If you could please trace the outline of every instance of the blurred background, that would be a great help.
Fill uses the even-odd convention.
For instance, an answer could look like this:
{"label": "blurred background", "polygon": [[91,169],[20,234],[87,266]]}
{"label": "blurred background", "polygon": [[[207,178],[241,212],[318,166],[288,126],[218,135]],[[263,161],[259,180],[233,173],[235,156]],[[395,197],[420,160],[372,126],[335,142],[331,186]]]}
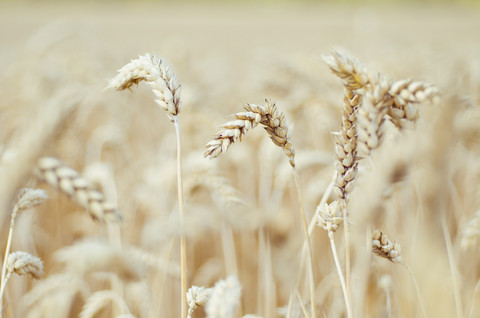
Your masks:
{"label": "blurred background", "polygon": [[[104,89],[120,68],[141,54],[152,53],[170,63],[182,88],[183,107],[181,117],[183,140],[189,283],[209,287],[232,272],[238,275],[244,291],[238,316],[249,313],[267,317],[284,316],[299,264],[298,253],[302,239],[295,189],[287,159],[258,128],[218,159],[210,161],[203,159],[203,148],[223,123],[245,103],[263,104],[265,98],[273,98],[295,128],[292,138],[296,153],[306,212],[310,219],[330,181],[333,170],[334,131],[339,129],[343,96],[342,85],[323,62],[321,56],[337,49],[361,60],[370,68],[396,80],[410,78],[436,85],[441,92],[460,96],[470,106],[480,105],[480,4],[479,0],[449,1],[233,1],[0,1],[0,168],[10,173],[0,177],[1,237],[6,241],[10,210],[19,186],[43,186],[52,198],[34,212],[20,216],[14,239],[14,250],[26,250],[44,260],[46,281],[34,281],[16,277],[9,283],[10,317],[76,317],[90,295],[102,289],[115,289],[104,278],[90,275],[91,270],[78,270],[79,257],[89,255],[89,248],[60,262],[58,252],[87,240],[102,241],[107,235],[104,226],[93,221],[66,197],[29,179],[31,166],[39,156],[56,156],[90,178],[125,215],[119,232],[123,246],[134,246],[166,264],[125,277],[117,273],[126,303],[135,317],[179,317],[178,247],[174,130],[164,111],[155,105],[151,91],[143,84],[123,92]],[[427,200],[445,202],[453,243],[460,242],[460,230],[480,206],[477,188],[480,180],[478,110],[473,106],[444,126],[433,104],[420,109],[419,131],[426,150],[411,162],[413,171],[410,180],[393,188],[386,215],[375,223],[401,243],[426,300],[427,311],[431,317],[449,317],[457,314],[451,283],[449,264],[435,204]],[[379,283],[382,273],[392,278],[392,312],[410,318],[418,314],[418,301],[407,272],[388,263],[373,265],[364,309],[367,317],[386,317],[386,297]],[[344,304],[324,231],[318,229],[313,236],[319,314],[331,317],[344,317]],[[478,314],[478,256],[456,253],[463,262],[463,303],[465,310]],[[433,172],[426,154],[436,144],[440,145],[431,158],[445,158],[451,166],[442,166]],[[82,283],[52,285],[52,279],[66,273]],[[439,179],[449,186],[451,196],[435,193]],[[232,242],[236,249],[234,265],[226,256],[225,247]],[[458,134],[451,140],[435,132],[445,127]],[[120,312],[111,306],[98,317],[111,317]],[[308,299],[305,289],[300,289],[304,300]],[[205,316],[201,308],[195,317]]]}

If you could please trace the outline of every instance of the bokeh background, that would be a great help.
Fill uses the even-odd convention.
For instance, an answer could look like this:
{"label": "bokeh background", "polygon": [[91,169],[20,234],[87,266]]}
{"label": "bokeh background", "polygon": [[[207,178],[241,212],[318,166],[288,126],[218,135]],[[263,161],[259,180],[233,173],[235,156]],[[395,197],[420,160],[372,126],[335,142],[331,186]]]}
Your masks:
{"label": "bokeh background", "polygon": [[[411,78],[434,84],[447,96],[458,96],[458,105],[445,98],[442,106],[421,105],[418,124],[404,135],[390,126],[386,146],[394,158],[396,142],[412,156],[407,181],[389,186],[383,215],[371,222],[403,245],[406,260],[417,278],[429,317],[451,317],[463,310],[464,316],[480,316],[478,288],[478,247],[465,251],[460,248],[463,229],[479,207],[478,185],[480,180],[478,129],[480,94],[480,2],[472,0],[458,1],[322,1],[105,1],[0,1],[0,68],[1,238],[6,243],[10,213],[18,189],[25,186],[46,188],[50,197],[45,204],[18,217],[12,249],[25,250],[44,260],[45,274],[43,281],[14,276],[9,283],[6,317],[77,317],[89,297],[100,290],[113,290],[123,299],[134,317],[179,317],[179,293],[178,209],[176,201],[175,132],[164,111],[155,105],[151,91],[144,84],[123,93],[105,89],[119,68],[138,56],[149,52],[169,62],[182,86],[182,117],[189,284],[210,287],[226,276],[236,273],[243,287],[238,318],[250,313],[265,317],[283,317],[300,267],[299,250],[303,239],[293,178],[286,158],[258,128],[219,158],[211,161],[203,159],[203,147],[223,123],[245,103],[263,104],[265,98],[273,98],[294,126],[293,136],[306,212],[310,219],[331,178],[333,167],[334,132],[341,126],[342,85],[321,59],[334,49],[360,59],[366,66],[393,79]],[[123,250],[112,248],[105,225],[95,222],[65,196],[32,178],[31,171],[39,156],[56,156],[85,175],[112,201],[116,202],[124,217],[118,233]],[[356,305],[358,317],[420,316],[419,303],[407,269],[384,260],[373,261],[361,293],[366,302]],[[313,235],[318,317],[346,317],[345,308],[326,233],[319,228]],[[446,215],[459,275],[452,274],[438,211]],[[368,188],[369,175],[386,160],[380,155],[362,167],[363,186]],[[97,317],[115,317],[125,312],[108,302]],[[456,307],[453,281],[460,287],[461,303]],[[299,289],[308,311],[308,293],[305,285]],[[294,317],[302,317],[300,301],[296,301]],[[338,249],[343,250],[342,234],[338,235]],[[195,317],[205,316],[202,308],[195,311]]]}

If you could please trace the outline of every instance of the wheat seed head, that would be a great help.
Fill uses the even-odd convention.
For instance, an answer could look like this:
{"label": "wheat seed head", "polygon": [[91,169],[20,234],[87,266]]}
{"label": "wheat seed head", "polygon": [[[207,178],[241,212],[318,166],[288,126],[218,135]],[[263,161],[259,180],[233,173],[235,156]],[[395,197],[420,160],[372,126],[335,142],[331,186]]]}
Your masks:
{"label": "wheat seed head", "polygon": [[18,200],[14,208],[15,213],[24,211],[40,205],[44,200],[48,198],[47,194],[45,190],[37,189],[26,188],[22,188],[19,192],[18,196]]}
{"label": "wheat seed head", "polygon": [[240,302],[241,290],[241,286],[236,276],[230,276],[225,279],[218,281],[215,285],[210,295],[210,297],[206,305],[206,312],[208,318],[233,318]]}
{"label": "wheat seed head", "polygon": [[39,279],[43,273],[43,264],[41,260],[37,257],[33,256],[26,252],[20,251],[9,253],[7,264],[7,274],[15,273],[19,275],[30,275],[34,278]]}
{"label": "wheat seed head", "polygon": [[382,232],[378,230],[374,230],[372,234],[372,248],[374,253],[393,262],[402,264],[403,262],[401,254],[401,248],[399,243],[390,241],[387,236],[387,235]]}
{"label": "wheat seed head", "polygon": [[290,137],[292,129],[288,127],[284,113],[278,109],[273,101],[267,99],[265,106],[254,104],[246,104],[244,107],[245,112],[241,112],[234,114],[235,120],[228,122],[222,126],[223,129],[219,131],[213,140],[206,144],[207,149],[203,155],[207,158],[215,158],[227,151],[231,144],[237,141],[241,141],[242,136],[248,131],[254,128],[260,123],[266,131],[275,145],[281,147],[289,159],[289,162],[292,167],[295,167],[295,152],[290,140]]}
{"label": "wheat seed head", "polygon": [[101,221],[117,221],[121,220],[121,216],[119,212],[113,204],[106,201],[102,193],[94,189],[87,180],[79,175],[77,171],[63,164],[59,159],[51,157],[43,157],[38,160],[36,174],[40,181],[44,181],[56,189],[66,194],[74,201],[87,210],[94,219]]}
{"label": "wheat seed head", "polygon": [[175,75],[170,65],[167,65],[163,58],[159,59],[153,55],[147,54],[131,61],[118,71],[118,75],[110,81],[108,87],[120,90],[129,89],[133,85],[138,83],[144,81],[149,85],[156,97],[157,104],[163,108],[167,113],[172,123],[181,110],[181,87],[178,83]]}

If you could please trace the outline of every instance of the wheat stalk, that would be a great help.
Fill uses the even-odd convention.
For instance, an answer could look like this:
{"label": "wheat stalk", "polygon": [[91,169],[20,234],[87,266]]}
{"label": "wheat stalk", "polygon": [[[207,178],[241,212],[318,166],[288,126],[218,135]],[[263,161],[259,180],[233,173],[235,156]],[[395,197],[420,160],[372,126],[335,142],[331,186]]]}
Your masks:
{"label": "wheat stalk", "polygon": [[295,162],[295,151],[290,140],[292,130],[288,127],[284,113],[278,109],[272,100],[266,99],[266,105],[264,106],[253,104],[248,104],[244,106],[245,112],[240,112],[233,115],[237,119],[227,123],[222,126],[223,129],[216,135],[215,139],[206,144],[207,149],[203,155],[207,158],[216,158],[222,153],[226,152],[232,143],[239,140],[249,130],[254,128],[259,124],[261,124],[270,137],[274,144],[282,148],[289,161],[292,168],[295,182],[297,195],[300,205],[300,210],[305,238],[309,251],[309,269],[310,299],[312,310],[312,317],[315,317],[315,299],[313,265],[313,255],[306,218],[304,210],[303,199],[301,193],[300,184]]}
{"label": "wheat stalk", "polygon": [[185,237],[183,233],[184,215],[183,208],[184,203],[183,194],[182,167],[181,137],[178,116],[181,109],[181,87],[177,82],[176,76],[170,66],[166,64],[163,59],[157,59],[154,55],[147,54],[132,61],[120,69],[118,75],[110,81],[109,86],[118,90],[123,90],[129,88],[134,84],[144,81],[149,85],[156,97],[156,103],[166,111],[167,115],[174,125],[176,134],[177,150],[177,189],[179,209],[181,233],[180,238],[181,264],[181,308],[182,318],[186,318],[187,312],[187,306],[185,297],[187,290],[186,251],[186,244]]}
{"label": "wheat stalk", "polygon": [[89,182],[85,179],[75,170],[63,164],[59,159],[51,157],[43,157],[38,160],[37,167],[35,172],[38,179],[47,183],[56,189],[66,194],[75,202],[87,210],[92,218],[104,222],[115,222],[121,220],[121,215],[115,206],[105,200],[103,194],[92,187]]}

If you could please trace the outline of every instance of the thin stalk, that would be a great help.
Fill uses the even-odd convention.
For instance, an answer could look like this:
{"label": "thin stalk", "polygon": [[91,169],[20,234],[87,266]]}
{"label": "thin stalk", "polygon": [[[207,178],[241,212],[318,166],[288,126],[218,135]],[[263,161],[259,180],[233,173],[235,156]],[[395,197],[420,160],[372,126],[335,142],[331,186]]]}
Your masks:
{"label": "thin stalk", "polygon": [[[2,282],[2,284],[0,290],[0,298],[3,299],[4,294],[6,285],[10,277],[10,274],[7,274]],[[0,318],[3,316],[3,300],[0,304]]]}
{"label": "thin stalk", "polygon": [[16,216],[17,214],[17,207],[15,206],[12,213],[7,244],[5,252],[2,270],[1,280],[0,295],[0,318],[2,318],[3,314],[3,297],[5,288],[8,281],[6,270],[7,268],[7,262],[8,256],[10,253],[12,239]]}
{"label": "thin stalk", "polygon": [[341,285],[343,293],[345,300],[347,312],[347,317],[349,318],[353,317],[352,312],[351,306],[347,292],[347,290],[345,280],[338,257],[334,240],[334,236],[332,231],[329,231],[328,234],[330,241],[332,252],[337,270]]}
{"label": "thin stalk", "polygon": [[[420,290],[416,279],[412,271],[408,265],[406,264],[404,264],[412,279],[417,295],[418,299],[419,297],[419,302],[423,317],[427,317],[426,311],[423,300],[421,296]],[[460,317],[464,317],[462,316],[457,316]]]}
{"label": "thin stalk", "polygon": [[458,283],[458,272],[454,258],[452,245],[450,236],[447,225],[446,219],[444,214],[442,214],[441,219],[442,228],[444,236],[450,268],[452,279],[453,289],[457,315],[458,318],[463,318],[464,316],[462,307],[462,303]]}
{"label": "thin stalk", "polygon": [[351,281],[351,267],[350,246],[350,235],[349,226],[348,211],[348,207],[344,209],[343,223],[344,227],[345,249],[345,269],[346,283],[346,287],[348,299],[351,299],[351,289],[350,285]]}
{"label": "thin stalk", "polygon": [[314,318],[316,317],[315,302],[315,288],[313,266],[313,253],[311,245],[309,232],[305,214],[303,200],[301,192],[298,174],[296,169],[294,167],[293,170],[297,194],[300,205],[300,209],[302,221],[304,229],[305,241],[308,247],[309,255],[309,263],[308,267],[309,277],[309,281],[311,313],[311,317]]}
{"label": "thin stalk", "polygon": [[178,199],[180,219],[180,228],[181,232],[180,236],[181,268],[181,307],[182,318],[187,318],[187,305],[186,298],[187,288],[186,265],[186,245],[184,233],[184,222],[183,199],[183,193],[182,170],[182,157],[181,148],[180,127],[177,116],[173,116],[175,129],[176,133],[177,147],[177,171]]}
{"label": "thin stalk", "polygon": [[[320,201],[319,205],[323,205],[328,199],[334,187],[336,176],[336,172],[334,172],[331,181],[327,187]],[[315,213],[312,217],[308,226],[308,234],[310,238],[312,235],[317,223],[317,219]],[[302,248],[300,267],[301,268],[303,268],[305,263],[305,258],[307,246],[307,241],[304,241]]]}

